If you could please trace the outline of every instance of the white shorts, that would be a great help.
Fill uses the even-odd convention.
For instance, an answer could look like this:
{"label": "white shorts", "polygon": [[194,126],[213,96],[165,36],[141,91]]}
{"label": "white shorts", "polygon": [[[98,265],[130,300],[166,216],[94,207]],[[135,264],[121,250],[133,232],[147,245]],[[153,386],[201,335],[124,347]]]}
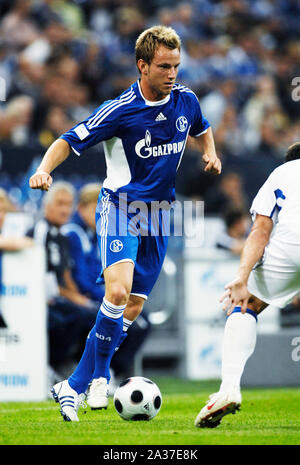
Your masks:
{"label": "white shorts", "polygon": [[277,241],[272,238],[271,239],[265,250],[262,260],[254,267],[249,277],[247,286],[250,293],[257,297],[264,302],[275,306],[281,308],[286,306],[300,290],[300,245],[292,245]]}

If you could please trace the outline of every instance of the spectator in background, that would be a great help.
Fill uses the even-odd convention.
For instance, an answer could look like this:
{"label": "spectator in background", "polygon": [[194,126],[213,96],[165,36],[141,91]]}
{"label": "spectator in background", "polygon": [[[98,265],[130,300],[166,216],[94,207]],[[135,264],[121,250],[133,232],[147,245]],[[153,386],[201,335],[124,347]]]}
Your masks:
{"label": "spectator in background", "polygon": [[74,35],[79,35],[84,33],[85,21],[84,14],[82,8],[73,1],[71,0],[58,0],[54,2],[52,7],[53,11],[59,15],[63,22]]}
{"label": "spectator in background", "polygon": [[230,209],[225,212],[224,216],[225,230],[217,237],[216,246],[217,248],[227,250],[235,254],[240,255],[244,246],[249,228],[250,227],[249,216],[244,210],[236,209]]}
{"label": "spectator in background", "polygon": [[56,373],[68,369],[67,364],[77,361],[77,354],[81,353],[86,335],[93,326],[98,307],[94,307],[92,301],[80,292],[71,275],[71,270],[68,240],[61,232],[61,228],[69,219],[73,209],[74,199],[74,189],[71,184],[64,182],[56,182],[43,198],[44,217],[38,221],[28,235],[32,237],[36,243],[45,247],[47,263],[46,288],[48,307],[48,322],[50,366]]}
{"label": "spectator in background", "polygon": [[69,241],[72,277],[81,293],[85,295],[92,300],[97,301],[98,308],[101,303],[104,295],[104,286],[95,284],[100,273],[100,258],[96,232],[95,215],[98,197],[100,192],[101,186],[95,183],[90,183],[82,187],[79,193],[77,209],[70,222],[63,227],[62,231],[67,237]]}
{"label": "spectator in background", "polygon": [[232,171],[228,171],[222,175],[218,185],[213,187],[207,191],[204,199],[205,203],[204,207],[206,213],[215,214],[221,214],[227,209],[231,207],[238,208],[243,210],[247,210],[247,204],[243,188],[243,184],[241,176],[236,172]]}
{"label": "spectator in background", "polygon": [[[34,244],[31,238],[25,237],[20,237],[3,235],[2,231],[6,215],[10,210],[10,203],[7,195],[4,189],[0,188],[0,296],[2,291],[2,252],[14,252],[30,247]],[[1,307],[0,309],[0,328],[6,327],[5,321],[1,314]]]}
{"label": "spectator in background", "polygon": [[[199,39],[200,34],[199,31],[200,31],[199,24],[195,21],[193,5],[189,2],[180,2],[176,7],[174,13],[174,20],[170,26],[174,28],[181,38],[184,46],[186,41],[190,39],[196,40]],[[166,20],[166,15],[164,17]]]}
{"label": "spectator in background", "polygon": [[27,237],[23,237],[13,236],[13,237],[2,234],[2,231],[6,215],[11,209],[11,205],[6,192],[4,189],[0,188],[0,256],[3,251],[16,251],[21,250],[25,248],[30,247],[34,244],[33,240]]}
{"label": "spectator in background", "polygon": [[38,37],[39,33],[37,26],[32,20],[30,16],[31,4],[31,0],[16,0],[12,9],[5,15],[0,24],[0,29],[1,35],[7,39],[9,45],[19,50],[21,50],[25,46],[29,44]]}
{"label": "spectator in background", "polygon": [[161,7],[157,12],[157,19],[156,23],[159,24],[169,27],[174,23],[175,19],[175,12],[173,8],[169,7]]}
{"label": "spectator in background", "polygon": [[222,120],[224,113],[226,109],[229,104],[234,104],[237,87],[236,83],[232,79],[223,81],[219,83],[217,88],[208,93],[205,97],[200,100],[200,104],[203,112],[203,114],[208,114],[212,125],[215,129],[217,129]]}
{"label": "spectator in background", "polygon": [[240,157],[245,157],[250,154],[245,145],[245,136],[239,120],[237,111],[235,105],[228,104],[225,109],[223,114],[222,119],[215,133],[216,135],[216,143],[224,157],[230,155]]}
{"label": "spectator in background", "polygon": [[268,111],[272,111],[279,106],[279,101],[275,86],[275,81],[271,75],[262,75],[256,80],[254,91],[246,103],[242,112],[245,127],[245,131],[244,135],[247,146],[253,150],[255,150],[259,145],[261,141],[261,129],[266,115]]}
{"label": "spectator in background", "polygon": [[30,135],[30,128],[33,111],[33,99],[27,95],[19,95],[14,98],[5,106],[3,111],[0,114],[0,140],[6,140],[16,145],[21,145],[28,142]]}
{"label": "spectator in background", "polygon": [[61,107],[57,105],[49,106],[44,126],[38,134],[39,142],[43,147],[47,148],[60,136],[62,132],[66,131],[74,125],[74,122],[69,119],[66,114]]}
{"label": "spectator in background", "polygon": [[45,25],[40,35],[23,50],[20,56],[29,63],[45,65],[50,58],[61,50],[65,50],[69,48],[72,39],[72,35],[66,26],[57,18],[49,20]]}

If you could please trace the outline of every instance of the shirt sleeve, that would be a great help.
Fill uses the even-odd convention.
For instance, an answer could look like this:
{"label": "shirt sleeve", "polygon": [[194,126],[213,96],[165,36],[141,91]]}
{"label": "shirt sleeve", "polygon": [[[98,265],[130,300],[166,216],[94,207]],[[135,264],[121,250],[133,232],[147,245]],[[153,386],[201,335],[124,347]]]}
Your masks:
{"label": "shirt sleeve", "polygon": [[117,135],[120,121],[120,111],[118,102],[111,100],[104,103],[100,106],[87,118],[59,137],[68,142],[74,152],[79,155],[86,149],[97,144],[102,141],[108,140]]}
{"label": "shirt sleeve", "polygon": [[192,121],[191,128],[189,134],[194,137],[200,136],[201,134],[205,133],[210,126],[210,125],[207,119],[203,116],[198,98],[195,94],[191,92],[191,93],[188,94],[191,96],[192,100],[191,105],[193,109]]}
{"label": "shirt sleeve", "polygon": [[274,222],[278,221],[276,213],[281,210],[282,206],[285,196],[282,190],[278,186],[278,182],[276,183],[277,176],[276,171],[271,174],[263,185],[259,190],[251,205],[250,211],[253,221],[255,220],[257,214],[263,215],[272,218]]}

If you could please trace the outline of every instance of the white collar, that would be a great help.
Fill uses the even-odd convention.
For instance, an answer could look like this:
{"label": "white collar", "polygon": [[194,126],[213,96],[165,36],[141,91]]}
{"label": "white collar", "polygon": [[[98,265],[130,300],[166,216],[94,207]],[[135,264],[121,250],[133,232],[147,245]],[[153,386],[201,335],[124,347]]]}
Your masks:
{"label": "white collar", "polygon": [[157,106],[162,105],[166,103],[170,100],[170,94],[169,94],[163,99],[159,101],[151,101],[146,99],[143,94],[140,86],[140,82],[139,80],[137,81],[138,87],[140,94],[144,100],[146,105],[151,106]]}

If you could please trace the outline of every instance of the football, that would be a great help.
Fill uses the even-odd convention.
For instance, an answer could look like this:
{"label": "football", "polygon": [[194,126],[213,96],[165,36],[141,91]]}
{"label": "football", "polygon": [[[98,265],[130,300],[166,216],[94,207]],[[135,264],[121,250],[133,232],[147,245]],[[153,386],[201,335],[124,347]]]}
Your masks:
{"label": "football", "polygon": [[114,405],[117,412],[123,420],[146,421],[153,419],[157,414],[161,408],[162,398],[159,388],[154,382],[144,377],[131,377],[121,382],[114,395]]}

